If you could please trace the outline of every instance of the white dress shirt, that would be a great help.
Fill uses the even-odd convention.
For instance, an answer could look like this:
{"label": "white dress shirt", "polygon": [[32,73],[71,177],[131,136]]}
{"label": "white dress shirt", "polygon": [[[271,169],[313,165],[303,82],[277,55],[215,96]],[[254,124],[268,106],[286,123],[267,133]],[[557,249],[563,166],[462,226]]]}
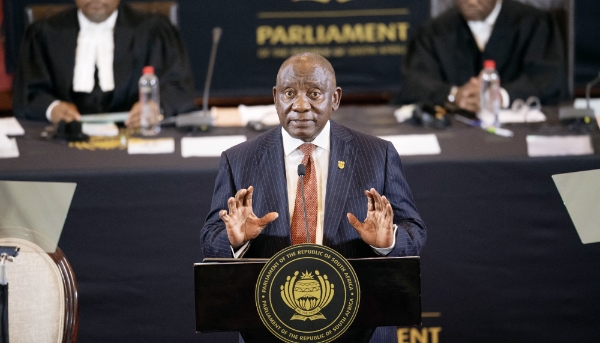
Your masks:
{"label": "white dress shirt", "polygon": [[[325,205],[330,149],[330,121],[328,121],[321,131],[314,139],[311,143],[317,145],[312,154],[316,172],[318,210],[315,243],[322,244],[323,240],[323,228],[325,209]],[[298,148],[306,142],[292,137],[289,133],[282,128],[282,138],[287,185],[289,213],[289,219],[293,216],[299,177],[297,172],[298,166],[302,161],[304,154]],[[395,236],[397,228],[394,224],[394,241],[390,248],[379,248],[371,247],[380,255],[385,256],[391,252],[395,246],[396,241]],[[248,242],[236,251],[232,251],[235,258],[241,258],[251,243]],[[367,206],[367,199],[365,195],[365,206]]]}
{"label": "white dress shirt", "polygon": [[[91,22],[79,9],[77,13],[79,25],[79,30],[75,55],[75,63],[73,77],[73,91],[77,92],[90,93],[93,91],[95,84],[94,74],[97,66],[99,85],[103,92],[113,91],[115,86],[114,81],[113,61],[114,59],[114,29],[119,10],[116,10],[104,21],[100,23]],[[47,108],[46,115],[47,119],[50,120],[52,110],[60,101],[56,100]]]}
{"label": "white dress shirt", "polygon": [[[492,11],[484,20],[478,21],[467,21],[469,27],[472,33],[478,47],[481,52],[483,52],[488,42],[493,30],[496,21],[501,9],[502,5],[502,1],[497,1],[496,5]],[[506,108],[510,105],[510,100],[509,96],[507,92],[504,88],[501,88],[500,91],[502,99],[502,107]]]}
{"label": "white dress shirt", "polygon": [[497,18],[501,9],[502,2],[498,0],[492,12],[483,20],[479,21],[467,21],[469,27],[473,35],[478,47],[480,51],[484,51],[492,32]]}

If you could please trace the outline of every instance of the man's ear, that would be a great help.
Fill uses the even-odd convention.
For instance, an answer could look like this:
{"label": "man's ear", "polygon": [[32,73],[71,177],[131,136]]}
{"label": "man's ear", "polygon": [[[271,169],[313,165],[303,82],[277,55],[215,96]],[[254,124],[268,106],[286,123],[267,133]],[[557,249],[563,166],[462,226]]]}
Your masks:
{"label": "man's ear", "polygon": [[277,90],[275,85],[273,88],[273,97],[274,103],[277,103],[276,97],[277,95]]}
{"label": "man's ear", "polygon": [[332,99],[332,110],[336,111],[339,107],[342,95],[342,90],[340,87],[336,87],[335,91],[333,92]]}

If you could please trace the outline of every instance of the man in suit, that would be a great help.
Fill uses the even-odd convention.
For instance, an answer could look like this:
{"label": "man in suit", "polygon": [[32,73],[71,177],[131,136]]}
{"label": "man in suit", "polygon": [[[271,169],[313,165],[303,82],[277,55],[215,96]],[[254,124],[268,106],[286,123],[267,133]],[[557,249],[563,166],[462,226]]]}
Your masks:
{"label": "man in suit", "polygon": [[[339,107],[342,89],[336,86],[335,73],[329,62],[318,54],[304,53],[290,57],[281,65],[273,92],[280,125],[256,138],[229,149],[222,154],[210,212],[200,234],[204,257],[270,257],[280,250],[293,244],[306,242],[297,168],[300,163],[306,164],[306,203],[311,242],[331,247],[346,257],[402,256],[418,255],[426,239],[426,229],[413,203],[411,193],[404,177],[400,157],[390,142],[346,128],[330,120],[331,113]],[[395,339],[395,328],[378,328],[372,338],[378,343],[385,337],[391,341]]]}
{"label": "man in suit", "polygon": [[17,117],[54,122],[80,120],[82,114],[129,111],[129,117],[126,123],[130,126],[139,126],[140,108],[138,101],[138,82],[144,66],[153,66],[160,83],[161,107],[166,117],[195,109],[193,81],[187,54],[177,29],[165,17],[135,11],[118,0],[75,0],[76,8],[58,14],[50,18],[33,23],[28,27],[21,46],[19,67],[16,75],[14,89],[14,112]]}
{"label": "man in suit", "polygon": [[567,96],[567,91],[564,50],[561,35],[557,25],[551,14],[512,0],[455,0],[456,6],[421,27],[411,40],[403,65],[404,79],[400,97],[403,103],[423,102],[433,105],[452,103],[460,109],[477,113],[480,108],[479,82],[478,75],[482,69],[484,60],[494,60],[501,79],[503,107],[508,107],[512,101],[519,98],[524,100],[531,96],[537,96],[543,104],[554,104]]}

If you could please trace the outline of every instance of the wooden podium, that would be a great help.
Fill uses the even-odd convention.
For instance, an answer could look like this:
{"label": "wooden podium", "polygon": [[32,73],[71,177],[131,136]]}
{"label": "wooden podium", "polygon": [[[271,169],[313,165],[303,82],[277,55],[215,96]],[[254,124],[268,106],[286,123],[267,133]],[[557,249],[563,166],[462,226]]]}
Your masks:
{"label": "wooden podium", "polygon": [[[257,279],[266,259],[206,259],[201,263],[194,264],[196,332],[213,332],[240,331],[246,343],[259,342],[281,342],[270,333],[261,321],[256,308],[254,295]],[[412,326],[421,324],[420,257],[401,257],[399,258],[382,258],[348,259],[356,273],[361,287],[361,297],[358,313],[351,327],[334,342],[367,342],[377,326]]]}

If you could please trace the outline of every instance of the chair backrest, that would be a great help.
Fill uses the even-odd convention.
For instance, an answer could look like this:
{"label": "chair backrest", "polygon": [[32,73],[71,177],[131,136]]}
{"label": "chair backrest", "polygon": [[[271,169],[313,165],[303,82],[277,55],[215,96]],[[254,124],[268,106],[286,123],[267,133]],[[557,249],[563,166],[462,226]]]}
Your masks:
{"label": "chair backrest", "polygon": [[[178,3],[174,1],[152,1],[150,2],[128,2],[127,4],[134,9],[142,12],[155,13],[166,16],[175,27],[178,27],[179,18],[178,17]],[[27,26],[36,21],[47,18],[58,13],[74,7],[72,4],[38,4],[36,5],[30,5],[25,7],[25,20]]]}
{"label": "chair backrest", "polygon": [[11,343],[39,342],[76,343],[78,324],[78,298],[76,281],[74,273],[64,254],[58,247],[54,253],[46,253],[38,245],[19,238],[0,238],[0,246],[18,246],[22,250],[13,262],[7,262],[8,287],[9,291],[8,300],[8,306],[9,338]]}
{"label": "chair backrest", "polygon": [[[557,20],[566,49],[566,54],[565,58],[569,97],[573,98],[574,82],[574,62],[575,40],[574,17],[574,0],[517,0],[517,1],[528,4],[534,7],[550,12]],[[431,18],[436,17],[454,5],[454,0],[430,0],[430,12]]]}

